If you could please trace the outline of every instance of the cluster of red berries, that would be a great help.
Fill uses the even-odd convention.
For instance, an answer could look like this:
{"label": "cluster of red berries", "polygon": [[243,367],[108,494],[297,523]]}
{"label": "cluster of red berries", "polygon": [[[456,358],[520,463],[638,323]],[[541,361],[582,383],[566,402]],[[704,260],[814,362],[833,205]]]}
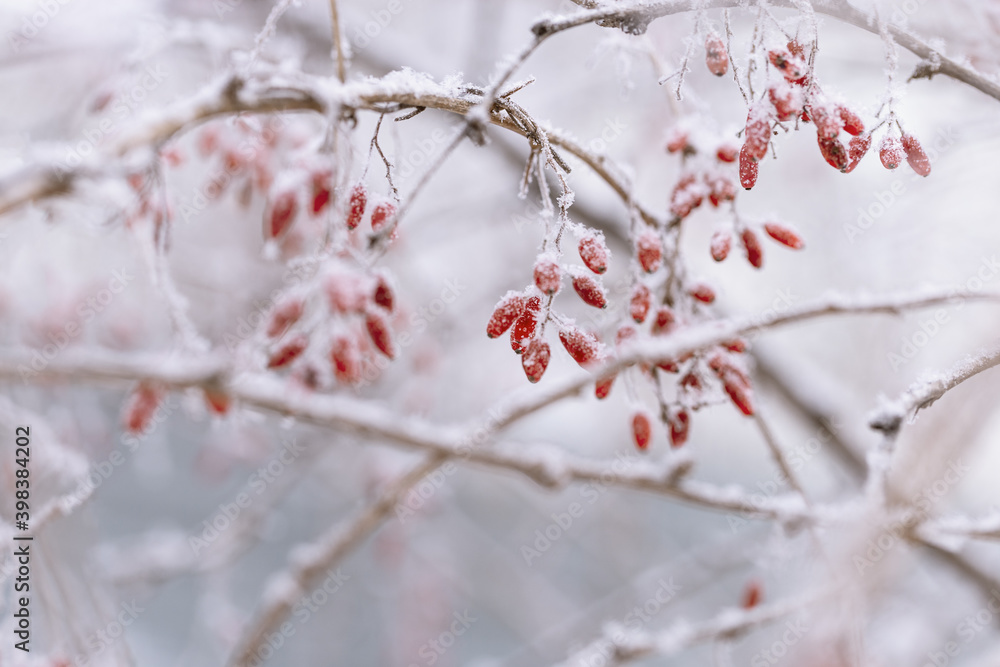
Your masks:
{"label": "cluster of red berries", "polygon": [[[552,301],[561,289],[564,270],[557,255],[543,252],[537,259],[533,270],[534,284],[519,292],[510,290],[496,305],[487,325],[487,336],[495,339],[510,330],[510,343],[514,352],[521,355],[522,366],[528,380],[533,383],[538,382],[548,367],[551,355],[551,348],[544,338],[545,323],[555,321],[559,329],[558,336],[564,348],[579,365],[586,366],[603,358],[602,345],[595,334],[578,328],[570,321],[551,312]],[[606,292],[598,276],[608,269],[609,253],[602,234],[587,230],[579,239],[578,252],[586,268],[571,265],[565,272],[569,274],[575,292],[584,303],[595,308],[605,308],[607,304]]]}

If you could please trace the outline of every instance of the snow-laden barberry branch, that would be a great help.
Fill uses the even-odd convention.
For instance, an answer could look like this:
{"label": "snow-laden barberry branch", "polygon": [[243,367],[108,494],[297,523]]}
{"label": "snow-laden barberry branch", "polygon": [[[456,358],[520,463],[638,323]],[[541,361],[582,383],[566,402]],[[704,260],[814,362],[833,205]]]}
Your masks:
{"label": "snow-laden barberry branch", "polygon": [[731,608],[722,611],[713,618],[699,623],[680,621],[661,631],[631,630],[615,625],[606,627],[602,636],[592,642],[558,666],[563,667],[596,664],[620,665],[650,657],[666,658],[705,642],[729,640],[819,603],[829,596],[832,591],[824,590],[748,609]]}
{"label": "snow-laden barberry branch", "polygon": [[881,406],[870,416],[869,426],[890,436],[897,434],[905,419],[915,417],[919,410],[928,407],[950,390],[969,379],[1000,364],[1000,344],[994,343],[991,347],[973,356],[969,356],[958,363],[949,370],[938,375],[922,379],[912,384],[903,394],[892,400],[884,399]]}

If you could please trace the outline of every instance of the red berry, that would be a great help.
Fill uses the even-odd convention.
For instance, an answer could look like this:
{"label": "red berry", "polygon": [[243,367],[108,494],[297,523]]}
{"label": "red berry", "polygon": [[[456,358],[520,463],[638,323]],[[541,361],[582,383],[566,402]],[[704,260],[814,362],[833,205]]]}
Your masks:
{"label": "red berry", "polygon": [[756,105],[750,109],[744,135],[745,139],[744,148],[748,157],[755,162],[760,160],[766,155],[771,135],[771,123],[766,108],[762,105]]}
{"label": "red berry", "polygon": [[211,412],[217,415],[225,415],[229,410],[231,406],[231,397],[225,392],[219,389],[213,387],[211,388],[205,388],[203,391],[206,405]]}
{"label": "red berry", "polygon": [[747,190],[752,189],[757,181],[759,166],[758,162],[752,159],[749,154],[746,143],[740,150],[739,161],[739,173],[742,186]]}
{"label": "red berry", "polygon": [[634,338],[639,334],[636,328],[630,324],[625,324],[620,327],[616,333],[616,339],[615,343],[618,348],[626,342]]}
{"label": "red berry", "polygon": [[370,309],[366,312],[365,319],[365,323],[367,331],[372,341],[380,352],[390,359],[394,359],[397,353],[391,332],[388,320],[383,313],[376,309]]}
{"label": "red berry", "polygon": [[371,216],[371,223],[372,231],[379,234],[383,229],[391,223],[396,211],[396,207],[392,202],[384,201],[377,204],[373,209]]}
{"label": "red berry", "polygon": [[559,331],[559,338],[564,347],[573,359],[580,365],[585,365],[599,358],[600,354],[600,345],[596,337],[591,333],[582,331],[574,327],[567,327]]}
{"label": "red berry", "polygon": [[296,194],[293,190],[284,190],[272,198],[265,219],[265,237],[272,239],[281,236],[289,227],[293,221],[297,212],[298,204]]}
{"label": "red berry", "polygon": [[742,233],[741,237],[746,253],[747,258],[750,264],[756,268],[761,268],[763,260],[762,251],[757,235],[751,229],[745,229]]}
{"label": "red berry", "polygon": [[638,449],[643,450],[647,448],[651,438],[652,430],[650,417],[643,410],[633,415],[631,424],[634,441]]}
{"label": "red berry", "polygon": [[724,144],[717,149],[716,156],[719,161],[727,163],[733,163],[737,158],[739,149],[735,146],[731,144]]}
{"label": "red berry", "polygon": [[789,120],[801,112],[803,105],[803,98],[801,88],[792,86],[785,82],[779,83],[775,82],[770,85],[768,89],[768,95],[771,102],[774,107],[778,120],[785,121]]}
{"label": "red berry", "polygon": [[588,305],[598,308],[606,308],[607,302],[603,288],[596,279],[587,274],[579,273],[573,277],[573,287],[582,300]]}
{"label": "red berry", "polygon": [[710,189],[709,194],[709,201],[714,207],[718,207],[723,201],[732,201],[736,195],[736,188],[732,181],[728,178],[720,176],[710,179],[706,179]]}
{"label": "red berry", "polygon": [[675,328],[676,318],[672,309],[668,306],[660,306],[656,312],[652,327],[651,333],[657,335],[668,334]]}
{"label": "red berry", "polygon": [[677,218],[686,218],[696,208],[701,205],[703,198],[703,193],[702,189],[698,184],[696,178],[693,174],[688,174],[681,178],[672,191],[670,205],[670,212]]}
{"label": "red berry", "polygon": [[331,343],[330,358],[336,379],[346,384],[354,384],[362,378],[362,351],[356,336],[345,334],[336,335]]}
{"label": "red berry", "polygon": [[358,183],[352,188],[349,200],[348,211],[346,222],[348,229],[352,230],[358,227],[364,215],[367,203],[367,192],[364,184]]}
{"label": "red berry", "polygon": [[602,274],[607,270],[608,264],[608,251],[602,234],[591,234],[589,233],[580,240],[578,250],[581,257],[585,265],[592,271],[598,274]]}
{"label": "red berry", "polygon": [[683,151],[688,148],[688,136],[686,131],[674,128],[670,134],[667,141],[666,148],[669,153],[673,153]]}
{"label": "red berry", "polygon": [[804,242],[794,229],[778,223],[769,222],[764,224],[764,229],[768,236],[780,243],[790,248],[798,250],[804,247]]}
{"label": "red berry", "polygon": [[528,380],[532,383],[536,383],[540,380],[546,369],[550,359],[551,354],[549,345],[540,339],[537,338],[530,341],[524,351],[522,358],[522,366]]}
{"label": "red berry", "polygon": [[719,35],[713,32],[706,37],[705,45],[706,53],[706,63],[708,68],[711,73],[717,76],[724,76],[728,70],[728,58],[724,42]]}
{"label": "red berry", "polygon": [[735,353],[744,353],[747,349],[747,341],[742,338],[737,338],[732,340],[724,342],[723,346],[728,350]]}
{"label": "red berry", "polygon": [[724,389],[733,403],[744,414],[751,417],[754,413],[752,390],[749,379],[744,372],[730,362],[722,354],[718,354],[709,361],[709,365],[720,380]]}
{"label": "red berry", "polygon": [[276,306],[272,312],[267,328],[266,333],[268,337],[275,338],[285,333],[287,329],[300,319],[304,310],[304,304],[302,300],[297,298],[288,298]]}
{"label": "red berry", "polygon": [[606,398],[609,394],[616,377],[615,373],[611,375],[600,379],[599,378],[595,385],[595,395],[597,399],[602,400]]}
{"label": "red berry", "polygon": [[681,409],[669,418],[670,428],[671,446],[674,448],[679,448],[687,441],[688,437],[690,419],[686,410]]}
{"label": "red berry", "polygon": [[849,143],[848,148],[848,156],[849,162],[847,167],[843,173],[849,173],[853,171],[870,148],[872,138],[870,133],[866,133],[852,138]]}
{"label": "red berry", "polygon": [[896,169],[903,160],[905,156],[905,151],[903,146],[899,139],[893,136],[887,134],[881,142],[879,151],[880,159],[884,167],[888,169]]}
{"label": "red berry", "polygon": [[720,262],[727,258],[731,248],[732,239],[731,234],[728,230],[719,230],[713,234],[710,244],[710,251],[712,256],[715,261]]}
{"label": "red berry", "polygon": [[797,82],[807,74],[806,66],[802,59],[784,50],[773,50],[768,52],[769,59],[772,65],[781,72],[786,80]]}
{"label": "red berry", "polygon": [[327,276],[324,281],[323,286],[326,293],[330,310],[336,313],[362,313],[369,295],[367,286],[363,280],[356,274],[345,271],[335,271]]}
{"label": "red berry", "polygon": [[691,287],[689,294],[695,299],[704,303],[712,303],[716,297],[714,290],[709,286],[702,283],[698,283]]}
{"label": "red berry", "polygon": [[926,177],[931,171],[931,164],[926,153],[917,139],[911,135],[903,133],[902,138],[902,143],[908,164],[918,175]]}
{"label": "red berry", "polygon": [[332,174],[327,170],[319,170],[312,174],[312,202],[311,209],[314,216],[319,214],[326,208],[330,201],[331,197],[331,186],[330,181]]}
{"label": "red berry", "polygon": [[848,158],[847,151],[841,142],[836,139],[826,139],[820,138],[818,142],[821,152],[825,160],[832,166],[842,171],[846,171],[849,163]]}
{"label": "red berry", "polygon": [[270,369],[286,367],[299,357],[305,350],[308,345],[308,338],[303,334],[298,334],[279,346],[270,356],[266,367]]}
{"label": "red berry", "polygon": [[694,392],[701,391],[702,385],[698,376],[694,372],[690,372],[680,379],[680,385],[683,389]]}
{"label": "red berry", "polygon": [[524,344],[528,340],[534,337],[538,322],[538,316],[541,306],[541,301],[539,297],[530,297],[526,302],[522,312],[516,321],[511,331],[511,345],[513,350],[518,354],[522,353]]}
{"label": "red berry", "polygon": [[631,316],[636,323],[643,323],[649,311],[651,304],[651,291],[645,284],[637,283],[634,288],[631,296],[629,310]]}
{"label": "red berry", "polygon": [[858,136],[864,132],[864,124],[858,115],[849,109],[843,106],[838,106],[837,111],[843,125],[843,129],[850,134],[854,136]]}
{"label": "red berry", "polygon": [[127,400],[123,411],[122,422],[125,429],[133,434],[143,433],[151,422],[164,396],[164,391],[162,387],[152,382],[142,381],[133,390]]}
{"label": "red berry", "polygon": [[636,242],[637,248],[637,254],[639,262],[645,272],[652,273],[660,268],[662,257],[662,249],[659,237],[655,231],[650,229],[645,229],[639,236]]}
{"label": "red berry", "polygon": [[756,607],[760,602],[763,596],[762,586],[760,584],[757,580],[751,580],[746,586],[744,590],[741,605],[744,609],[750,609]]}
{"label": "red berry", "polygon": [[546,254],[538,257],[534,267],[534,280],[535,284],[540,291],[547,295],[552,295],[558,292],[560,288],[561,278],[561,271],[558,263],[554,258],[554,256]]}
{"label": "red berry", "polygon": [[394,311],[395,300],[392,288],[385,276],[379,275],[377,278],[373,298],[374,303],[390,312]]}
{"label": "red berry", "polygon": [[507,331],[520,316],[524,308],[525,299],[522,294],[510,291],[497,303],[487,326],[487,334],[489,338],[495,338]]}
{"label": "red berry", "polygon": [[828,140],[836,140],[843,126],[840,115],[836,112],[836,108],[832,109],[821,105],[814,105],[810,107],[810,112],[812,119],[816,126],[818,139],[819,141]]}

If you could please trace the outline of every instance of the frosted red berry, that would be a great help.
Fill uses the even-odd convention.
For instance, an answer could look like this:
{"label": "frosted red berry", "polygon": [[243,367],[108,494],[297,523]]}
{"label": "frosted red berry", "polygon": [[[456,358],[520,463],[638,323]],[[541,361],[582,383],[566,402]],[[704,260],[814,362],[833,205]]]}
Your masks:
{"label": "frosted red berry", "polygon": [[603,288],[596,279],[589,275],[581,273],[574,276],[572,281],[574,289],[583,301],[588,305],[598,308],[604,308],[608,305]]}
{"label": "frosted red berry", "polygon": [[756,268],[761,268],[763,261],[763,253],[757,235],[749,227],[742,232],[741,237],[747,258],[750,264]]}
{"label": "frosted red berry", "polygon": [[387,317],[381,312],[375,309],[369,309],[365,315],[365,325],[371,340],[379,351],[390,359],[395,359],[397,352]]}
{"label": "frosted red berry", "polygon": [[376,279],[375,288],[373,294],[373,300],[375,304],[390,312],[394,311],[395,301],[394,292],[389,282],[385,276],[379,275]]}
{"label": "frosted red berry", "polygon": [[711,255],[715,261],[720,262],[726,259],[731,249],[732,239],[731,233],[727,230],[720,230],[715,232],[711,238],[710,245],[710,251]]}
{"label": "frosted red berry", "polygon": [[529,382],[536,383],[541,379],[548,365],[550,359],[551,353],[549,345],[537,337],[529,342],[522,355],[522,367]]}
{"label": "frosted red berry", "polygon": [[751,609],[757,606],[761,601],[763,597],[763,592],[761,584],[756,580],[751,580],[746,586],[744,590],[741,605],[745,609]]}
{"label": "frosted red berry", "polygon": [[595,395],[597,399],[601,400],[605,399],[609,395],[614,382],[616,378],[616,374],[611,375],[600,379],[595,383]]}
{"label": "frosted red berry", "polygon": [[126,401],[122,417],[122,423],[124,428],[131,433],[136,434],[144,432],[151,422],[164,396],[164,389],[159,385],[151,382],[143,381],[136,386]]}
{"label": "frosted red berry", "polygon": [[633,289],[630,300],[629,309],[630,315],[635,322],[640,324],[644,322],[650,309],[651,303],[651,291],[648,286],[642,283],[637,283]]}
{"label": "frosted red berry", "polygon": [[846,170],[849,163],[847,151],[841,142],[837,139],[824,139],[820,138],[818,142],[821,153],[828,164],[842,171]]}
{"label": "frosted red berry", "polygon": [[266,331],[266,335],[271,338],[275,338],[285,333],[288,329],[291,326],[301,318],[304,310],[304,303],[300,298],[288,298],[281,302],[275,307],[270,316]]}
{"label": "frosted red berry", "polygon": [[740,151],[739,160],[739,173],[741,184],[746,190],[752,189],[756,183],[758,177],[759,163],[750,157],[746,144],[744,144]]}
{"label": "frosted red berry", "polygon": [[669,418],[671,445],[674,448],[678,448],[684,445],[688,438],[690,422],[690,417],[686,410],[680,409]]}
{"label": "frosted red berry", "polygon": [[903,133],[901,140],[902,144],[908,164],[918,175],[926,177],[931,171],[931,163],[926,153],[917,139],[911,135]]}
{"label": "frosted red berry", "polygon": [[705,44],[706,56],[706,64],[710,72],[717,76],[724,76],[728,70],[728,66],[729,60],[724,42],[718,34],[712,32],[706,38]]}
{"label": "frosted red berry", "polygon": [[682,151],[688,148],[688,136],[686,131],[674,128],[670,134],[667,140],[666,148],[669,153],[674,153]]}
{"label": "frosted red berry", "polygon": [[547,255],[542,255],[537,260],[534,267],[534,281],[537,288],[543,293],[547,295],[553,295],[559,291],[561,282],[561,270],[558,262],[553,256]]}
{"label": "frosted red berry", "polygon": [[567,352],[578,364],[585,365],[598,359],[600,352],[600,344],[594,335],[574,327],[566,327],[559,331],[559,338]]}
{"label": "frosted red berry", "polygon": [[906,156],[904,148],[901,142],[897,137],[890,135],[886,135],[880,143],[879,154],[880,159],[884,167],[888,169],[896,169],[901,163]]}
{"label": "frosted red berry", "polygon": [[538,322],[538,316],[541,306],[541,301],[539,297],[532,297],[526,300],[523,310],[514,325],[511,331],[511,345],[513,350],[519,354],[523,352],[525,341],[534,337]]}
{"label": "frosted red berry", "polygon": [[652,434],[652,427],[651,420],[648,414],[643,411],[634,414],[631,421],[632,432],[634,441],[639,450],[644,450],[648,447]]}
{"label": "frosted red berry", "polygon": [[770,222],[764,224],[764,229],[767,235],[776,241],[790,248],[798,250],[804,247],[804,242],[795,230],[785,225],[778,223]]}
{"label": "frosted red berry", "polygon": [[651,333],[655,335],[660,335],[670,333],[675,327],[676,317],[672,309],[668,306],[661,306],[655,311]]}
{"label": "frosted red berry", "polygon": [[509,329],[520,316],[524,308],[525,298],[521,294],[511,291],[506,294],[496,305],[487,326],[487,334],[489,338],[495,338],[501,335]]}
{"label": "frosted red berry", "polygon": [[690,296],[699,301],[705,303],[713,303],[716,297],[715,291],[709,286],[703,283],[697,283],[690,288],[689,291]]}
{"label": "frosted red berry", "polygon": [[373,208],[371,216],[371,222],[372,232],[379,233],[391,223],[396,212],[396,208],[394,204],[388,201],[384,201],[379,203]]}
{"label": "frosted red berry", "polygon": [[721,382],[725,391],[733,403],[743,414],[750,416],[754,414],[752,390],[749,379],[743,371],[733,364],[722,354],[717,354],[710,359],[709,365]]}
{"label": "frosted red berry", "polygon": [[284,190],[274,196],[265,214],[265,238],[273,239],[279,237],[289,228],[295,217],[298,209],[298,203],[296,193],[292,190]]}
{"label": "frosted red berry", "polygon": [[358,227],[362,220],[367,206],[367,190],[363,184],[359,183],[352,188],[349,200],[346,221],[348,229],[352,230]]}
{"label": "frosted red berry", "polygon": [[334,337],[332,342],[329,356],[335,377],[338,381],[347,384],[353,384],[359,381],[362,375],[362,352],[359,344],[355,336],[344,333]]}
{"label": "frosted red berry", "polygon": [[728,143],[721,146],[717,149],[716,156],[719,161],[727,163],[731,163],[736,161],[739,151],[739,147]]}
{"label": "frosted red berry", "polygon": [[598,274],[602,274],[608,269],[608,258],[609,254],[602,235],[594,234],[587,234],[580,240],[578,248],[580,256],[587,268]]}
{"label": "frosted red berry", "polygon": [[848,147],[848,165],[844,172],[849,173],[853,171],[867,153],[871,144],[872,138],[870,132],[851,138]]}
{"label": "frosted red berry", "polygon": [[771,136],[771,121],[763,105],[758,105],[751,108],[748,116],[744,134],[744,149],[748,157],[753,161],[759,161],[765,157]]}
{"label": "frosted red berry", "polygon": [[652,273],[659,269],[662,259],[662,248],[659,237],[655,231],[650,229],[646,229],[640,233],[636,242],[638,259],[641,266],[645,272]]}
{"label": "frosted red berry", "polygon": [[213,413],[220,416],[227,414],[231,406],[231,396],[221,389],[214,387],[210,387],[203,390],[206,407]]}
{"label": "frosted red berry", "polygon": [[841,105],[836,108],[842,122],[843,128],[846,132],[854,136],[858,136],[862,134],[865,128],[863,122],[859,116],[848,108]]}
{"label": "frosted red berry", "polygon": [[267,368],[273,369],[286,367],[302,355],[308,345],[308,338],[303,334],[299,334],[292,337],[280,345],[271,354],[268,359]]}
{"label": "frosted red berry", "polygon": [[772,50],[768,52],[768,56],[771,63],[783,76],[788,81],[798,83],[807,73],[805,62],[800,58],[785,50]]}
{"label": "frosted red berry", "polygon": [[312,188],[311,211],[314,216],[318,215],[329,205],[331,197],[331,179],[332,175],[329,170],[318,170],[312,174]]}

